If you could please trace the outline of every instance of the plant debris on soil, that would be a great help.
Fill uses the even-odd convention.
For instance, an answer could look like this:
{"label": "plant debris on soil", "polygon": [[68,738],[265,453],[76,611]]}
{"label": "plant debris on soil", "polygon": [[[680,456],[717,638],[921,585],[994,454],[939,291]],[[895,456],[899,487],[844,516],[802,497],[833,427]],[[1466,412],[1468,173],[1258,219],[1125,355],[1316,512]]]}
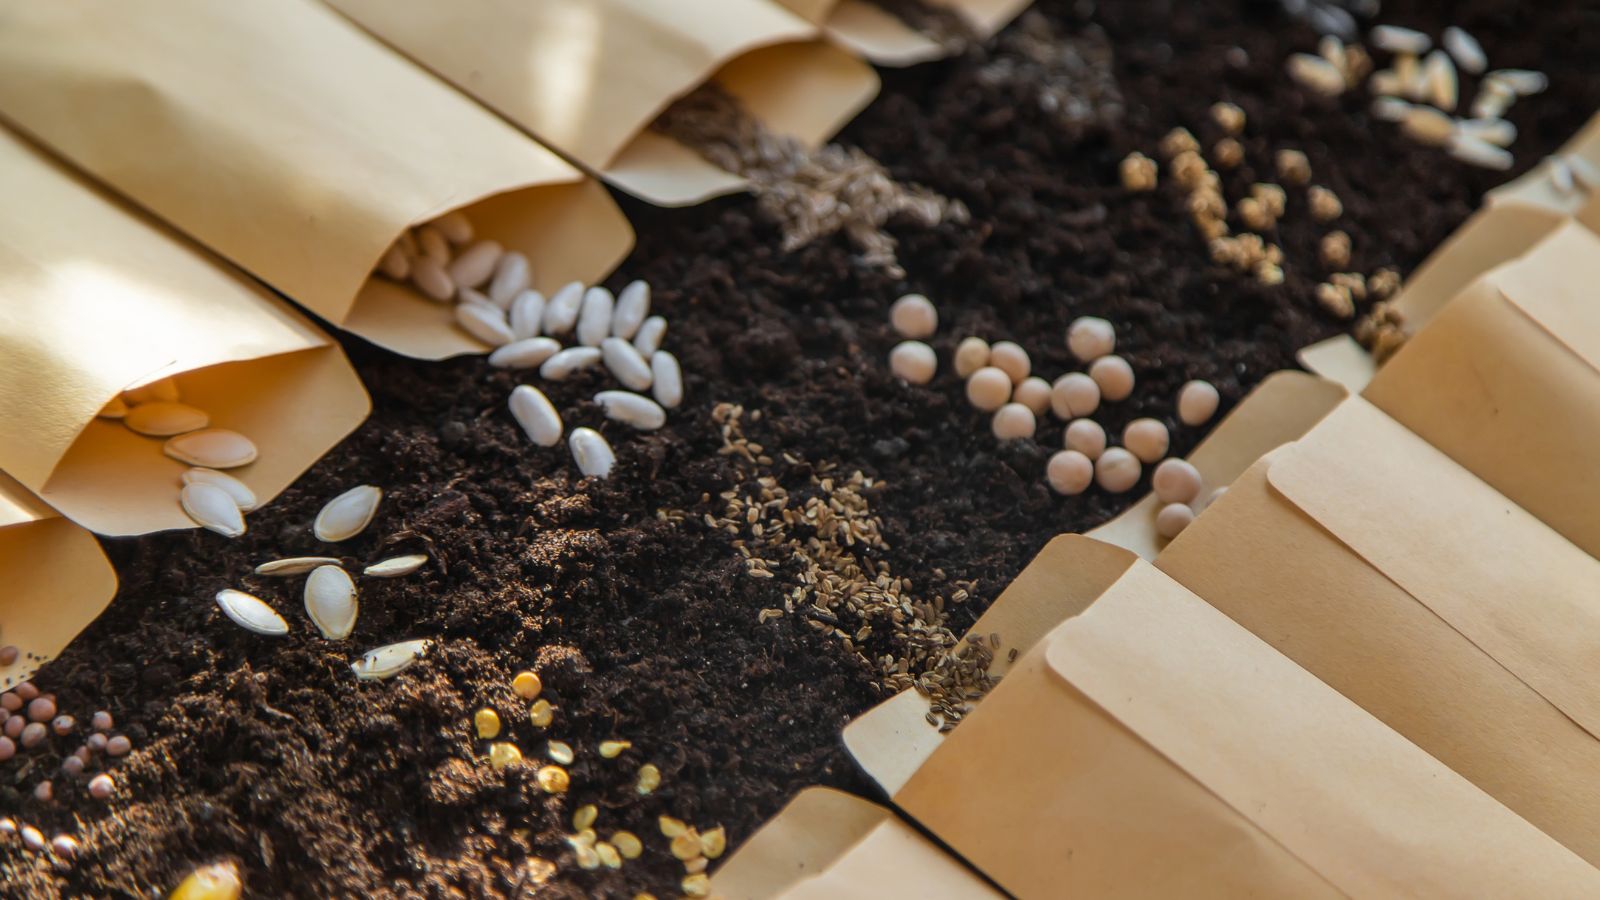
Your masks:
{"label": "plant debris on soil", "polygon": [[[640,244],[608,285],[646,278],[671,324],[664,345],[682,360],[686,402],[664,429],[621,439],[611,478],[580,480],[563,449],[531,447],[505,408],[518,377],[475,358],[421,364],[342,338],[375,400],[372,418],[251,521],[237,541],[200,530],[105,542],[122,582],[113,606],[34,680],[69,709],[110,709],[135,750],[113,769],[118,791],[108,802],[59,777],[53,802],[35,800],[32,786],[61,762],[52,750],[0,764],[0,813],[81,843],[69,868],[0,841],[0,893],[10,897],[162,897],[198,864],[235,861],[250,897],[676,896],[686,870],[655,825],[662,814],[726,834],[732,849],[805,784],[869,791],[837,739],[841,726],[891,691],[881,657],[908,654],[889,627],[850,641],[785,610],[793,579],[756,577],[728,531],[705,524],[753,474],[746,459],[725,452],[719,403],[744,408],[743,437],[762,446],[790,490],[810,490],[812,474],[869,479],[874,538],[850,553],[862,571],[908,579],[920,601],[964,591],[965,602],[944,604],[942,629],[959,636],[1051,536],[1096,526],[1139,495],[1054,496],[1042,477],[1062,424],[1043,425],[1036,440],[998,444],[948,365],[963,335],[1021,341],[1041,371],[1075,369],[1062,336],[1078,315],[1107,317],[1140,381],[1134,395],[1096,415],[1111,434],[1144,415],[1171,426],[1175,456],[1203,436],[1175,419],[1175,393],[1190,378],[1211,381],[1227,409],[1267,373],[1292,366],[1295,349],[1348,328],[1315,301],[1320,225],[1294,191],[1275,235],[1287,261],[1282,284],[1268,285],[1212,262],[1175,182],[1138,194],[1122,188],[1117,165],[1178,126],[1204,129],[1212,103],[1230,101],[1247,113],[1242,163],[1222,174],[1229,197],[1272,178],[1274,152],[1296,147],[1342,203],[1353,271],[1411,270],[1475,208],[1484,190],[1537,164],[1600,106],[1600,83],[1588,71],[1600,48],[1600,12],[1591,5],[1469,1],[1451,6],[1390,1],[1376,20],[1434,32],[1458,24],[1483,39],[1496,64],[1548,71],[1552,86],[1510,111],[1521,134],[1510,174],[1459,166],[1371,121],[1365,96],[1312,97],[1282,75],[1288,53],[1314,50],[1317,34],[1273,3],[1040,0],[1036,19],[956,59],[884,74],[884,94],[837,139],[877,160],[897,183],[920,185],[969,209],[971,222],[889,229],[905,279],[860,264],[843,234],[784,252],[783,235],[747,196],[674,211],[624,200]],[[362,580],[361,615],[347,644],[323,642],[296,609],[300,582],[251,575],[254,565],[287,555],[340,555],[348,569],[415,552],[430,562],[405,578]],[[888,373],[889,303],[914,290],[938,304],[941,372],[928,386],[907,386]],[[1103,45],[1112,82],[1038,84],[1029,102],[1018,82],[1050,60],[1003,60],[1010,46],[1037,46],[1040,23],[1079,43],[1070,67],[1093,68]],[[309,530],[319,508],[350,484],[381,485],[385,497],[371,528],[333,548]],[[597,832],[632,831],[645,849],[619,868],[579,869],[566,838],[582,805],[597,805]],[[267,639],[231,624],[211,599],[228,586],[253,592],[291,616],[290,635]],[[420,637],[435,642],[425,658],[389,681],[356,682],[348,659],[367,648]],[[492,708],[529,764],[494,770],[472,719]],[[565,420],[602,420],[589,399],[605,377],[589,371],[550,391]],[[548,794],[536,776],[552,739],[574,748],[568,791]],[[540,674],[552,721],[539,728],[511,679],[528,668]],[[660,787],[645,795],[636,786],[642,765],[660,769]],[[596,749],[611,740],[631,742],[613,759]]]}

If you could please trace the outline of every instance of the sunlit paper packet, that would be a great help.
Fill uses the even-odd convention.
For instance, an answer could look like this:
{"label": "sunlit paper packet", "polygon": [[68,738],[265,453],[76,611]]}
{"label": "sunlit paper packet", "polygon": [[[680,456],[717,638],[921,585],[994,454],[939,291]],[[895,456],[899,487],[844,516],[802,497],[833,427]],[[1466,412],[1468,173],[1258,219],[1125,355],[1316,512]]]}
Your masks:
{"label": "sunlit paper packet", "polygon": [[1360,398],[1351,398],[1303,438],[1256,464],[1159,556],[1157,566],[1314,675],[1592,864],[1600,858],[1600,699],[1594,690],[1600,661],[1593,648],[1600,629],[1600,563]]}
{"label": "sunlit paper packet", "polygon": [[0,472],[0,572],[5,573],[5,586],[0,591],[0,644],[17,646],[21,654],[14,664],[0,668],[0,691],[28,678],[44,662],[55,655],[106,607],[118,587],[115,572],[92,534],[62,517],[9,477]]}
{"label": "sunlit paper packet", "polygon": [[896,804],[978,869],[1018,897],[1103,897],[1584,896],[1600,889],[1600,872],[1144,561],[1129,556],[1125,570],[1084,611],[1060,624],[1015,664],[1003,680],[893,796]]}
{"label": "sunlit paper packet", "polygon": [[749,839],[716,872],[712,880],[712,895],[728,900],[855,898],[915,897],[924,900],[997,900],[1002,896],[959,861],[944,853],[887,809],[844,792],[818,787],[805,789]]}
{"label": "sunlit paper packet", "polygon": [[236,270],[110,195],[11,132],[0,133],[0,298],[0,468],[78,524],[101,534],[124,535],[195,526],[177,502],[183,465],[163,454],[161,439],[137,435],[118,422],[96,416],[123,388],[174,375],[185,401],[210,413],[212,426],[237,430],[256,442],[259,459],[232,472],[249,485],[262,503],[274,496],[363,420],[369,410],[368,396],[339,346],[310,322]]}
{"label": "sunlit paper packet", "polygon": [[[821,26],[832,40],[879,65],[903,66],[938,58],[949,52],[939,42],[913,28],[870,0],[779,0],[783,5],[807,20]],[[1027,7],[1029,0],[949,0],[929,4],[946,9],[960,18],[978,39],[990,38]]]}
{"label": "sunlit paper packet", "polygon": [[482,234],[529,255],[538,288],[548,290],[568,281],[598,279],[611,270],[631,246],[632,233],[605,189],[447,84],[418,68],[315,0],[251,3],[169,0],[157,11],[139,5],[72,0],[42,4],[6,0],[0,32],[0,114],[82,169],[329,321],[401,353],[430,359],[487,349],[452,324],[452,310],[398,284],[368,277],[381,255],[406,228],[463,206]]}
{"label": "sunlit paper packet", "polygon": [[876,95],[879,83],[873,70],[848,52],[822,39],[818,27],[768,0],[564,0],[454,0],[448,3],[399,3],[388,0],[326,0],[362,26],[474,96],[540,140],[620,188],[657,205],[680,206],[744,189],[745,180],[708,162],[696,152],[648,127],[669,104],[710,80],[724,88],[771,131],[817,145],[833,135]]}

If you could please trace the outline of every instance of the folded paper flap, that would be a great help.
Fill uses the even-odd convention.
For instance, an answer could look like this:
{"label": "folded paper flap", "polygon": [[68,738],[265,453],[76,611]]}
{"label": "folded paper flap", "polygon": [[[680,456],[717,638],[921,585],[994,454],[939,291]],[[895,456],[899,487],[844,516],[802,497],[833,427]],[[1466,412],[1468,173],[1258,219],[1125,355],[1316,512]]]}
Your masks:
{"label": "folded paper flap", "polygon": [[1600,701],[1591,688],[1600,676],[1593,635],[1600,634],[1600,560],[1596,560],[1370,404],[1353,397],[1272,463],[1267,476],[1274,489],[1589,732],[1600,737]]}
{"label": "folded paper flap", "polygon": [[733,855],[716,870],[714,877],[715,893],[730,900],[752,900],[774,897],[804,878],[824,870],[877,826],[894,815],[884,808],[856,796],[830,788],[809,787],[797,794],[782,810],[746,840]]}
{"label": "folded paper flap", "polygon": [[[116,574],[95,538],[88,531],[62,518],[53,516],[0,528],[0,572],[5,572],[5,586],[0,595],[0,625],[4,626],[3,644],[16,646],[22,651],[16,663],[0,668],[0,690],[5,690],[30,677],[37,668],[57,654],[108,605],[117,588]],[[4,495],[0,493],[0,511],[4,511]]]}
{"label": "folded paper flap", "polygon": [[1577,223],[1569,222],[1558,227],[1522,257],[1493,271],[1489,277],[1511,303],[1539,323],[1558,341],[1600,371],[1600,302],[1596,302],[1595,291],[1600,282],[1600,235]]}
{"label": "folded paper flap", "polygon": [[881,822],[823,872],[805,879],[780,895],[787,900],[878,900],[885,897],[914,897],[920,900],[1000,900],[1003,896],[960,862],[941,851],[900,820],[890,817]]}
{"label": "folded paper flap", "polygon": [[1370,382],[1376,370],[1375,362],[1369,353],[1348,334],[1341,334],[1302,348],[1296,354],[1296,359],[1309,371],[1339,384],[1351,392],[1359,392]]}
{"label": "folded paper flap", "polygon": [[378,257],[405,225],[513,188],[579,180],[579,171],[313,0],[293,0],[267,5],[170,0],[159,15],[128,5],[67,0],[51,4],[7,3],[0,35],[0,110],[27,131],[168,221],[333,321],[342,320]]}
{"label": "folded paper flap", "polygon": [[1415,332],[1430,321],[1442,308],[1483,274],[1498,265],[1516,258],[1531,248],[1546,234],[1565,221],[1564,214],[1543,207],[1518,204],[1493,204],[1479,210],[1454,232],[1408,277],[1402,290],[1393,302],[1405,318],[1407,327]]}
{"label": "folded paper flap", "polygon": [[908,25],[881,6],[867,0],[841,0],[826,18],[824,29],[833,41],[879,65],[888,66],[906,66],[946,56],[949,52],[944,45]]}
{"label": "folded paper flap", "polygon": [[1572,896],[1600,889],[1599,872],[1153,567],[1139,562],[1088,611],[1062,625],[1049,639],[1044,654],[1052,673],[1089,698],[1338,887],[1353,896],[1522,896],[1547,893]]}
{"label": "folded paper flap", "polygon": [[55,517],[59,514],[46,505],[31,492],[4,472],[0,472],[0,528],[29,523]]}

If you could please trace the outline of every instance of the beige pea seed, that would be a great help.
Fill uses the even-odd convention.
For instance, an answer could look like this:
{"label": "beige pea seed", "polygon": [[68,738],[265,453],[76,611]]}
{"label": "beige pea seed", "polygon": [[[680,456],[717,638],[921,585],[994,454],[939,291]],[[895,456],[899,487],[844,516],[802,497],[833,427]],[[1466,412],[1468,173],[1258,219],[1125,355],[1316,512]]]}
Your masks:
{"label": "beige pea seed", "polygon": [[669,849],[673,856],[680,860],[690,860],[702,855],[698,837],[693,831],[687,831],[672,838]]}
{"label": "beige pea seed", "polygon": [[636,789],[637,793],[643,795],[650,794],[659,787],[661,780],[660,770],[654,764],[646,763],[639,768]]}
{"label": "beige pea seed", "polygon": [[988,343],[981,338],[974,336],[969,336],[961,341],[955,349],[953,365],[958,377],[966,379],[989,364],[990,348]]}
{"label": "beige pea seed", "polygon": [[666,409],[674,409],[682,404],[684,393],[682,372],[677,358],[669,352],[657,350],[649,356],[652,381],[651,390],[656,402]]}
{"label": "beige pea seed", "polygon": [[556,740],[547,741],[546,755],[554,761],[563,765],[570,765],[576,757],[573,748],[565,742]]}
{"label": "beige pea seed", "polygon": [[898,299],[890,308],[890,321],[894,330],[904,338],[920,340],[930,337],[937,331],[938,315],[935,306],[922,294],[907,294]]}
{"label": "beige pea seed", "polygon": [[973,373],[966,383],[966,396],[972,406],[981,411],[992,412],[1001,408],[1007,402],[1012,390],[1013,382],[1004,370],[993,366],[986,366]]}
{"label": "beige pea seed", "polygon": [[992,432],[997,439],[1003,440],[1031,438],[1035,433],[1037,425],[1034,413],[1026,406],[1020,403],[1005,403],[994,415],[991,425]]}
{"label": "beige pea seed", "polygon": [[1098,317],[1084,316],[1076,319],[1069,325],[1066,336],[1066,341],[1069,351],[1081,362],[1087,363],[1112,353],[1115,345],[1115,328],[1108,320]]}
{"label": "beige pea seed", "polygon": [[608,740],[600,742],[598,749],[599,754],[602,758],[611,759],[616,757],[632,746],[630,741],[622,740]]}
{"label": "beige pea seed", "polygon": [[598,814],[598,807],[592,803],[581,806],[575,811],[572,821],[574,831],[579,832],[589,829],[596,821]]}
{"label": "beige pea seed", "polygon": [[1049,382],[1037,376],[1030,376],[1017,385],[1013,392],[1012,401],[1028,407],[1036,417],[1043,415],[1052,408],[1052,388]]}
{"label": "beige pea seed", "polygon": [[989,365],[1004,372],[1013,384],[1019,383],[1029,375],[1031,370],[1031,362],[1026,350],[1016,343],[1008,341],[1001,341],[992,345]]}
{"label": "beige pea seed", "polygon": [[615,304],[614,298],[610,291],[603,287],[597,286],[589,289],[585,292],[576,326],[576,337],[579,343],[586,346],[599,347],[609,335]]}
{"label": "beige pea seed", "polygon": [[1157,514],[1155,526],[1158,535],[1169,540],[1175,537],[1194,520],[1195,516],[1194,510],[1186,504],[1174,502],[1162,507]]}
{"label": "beige pea seed", "polygon": [[659,815],[658,820],[658,827],[663,836],[669,838],[675,838],[689,831],[687,824],[680,820],[666,815]]}
{"label": "beige pea seed", "polygon": [[611,835],[610,841],[617,849],[625,859],[634,859],[642,855],[643,849],[642,843],[638,837],[627,831],[617,831]]}
{"label": "beige pea seed", "polygon": [[933,348],[919,340],[907,340],[896,345],[889,354],[889,363],[891,371],[894,375],[910,384],[921,385],[931,381],[937,370],[937,358]]}
{"label": "beige pea seed", "polygon": [[1114,447],[1106,450],[1095,463],[1096,481],[1101,488],[1111,493],[1122,493],[1128,491],[1138,482],[1142,469],[1140,462],[1133,454],[1124,448]]}
{"label": "beige pea seed", "polygon": [[477,735],[481,739],[491,739],[499,735],[501,728],[501,721],[496,711],[490,708],[482,708],[474,714],[474,723]]}
{"label": "beige pea seed", "polygon": [[1094,477],[1094,463],[1087,455],[1075,450],[1061,450],[1052,455],[1047,464],[1046,480],[1052,490],[1061,495],[1077,495],[1087,489]]}
{"label": "beige pea seed", "polygon": [[1164,424],[1154,418],[1141,418],[1130,422],[1123,432],[1123,445],[1142,462],[1148,464],[1156,463],[1164,457],[1168,449],[1170,440],[1168,430]]}
{"label": "beige pea seed", "polygon": [[534,700],[542,690],[542,681],[538,675],[531,671],[524,671],[518,673],[512,680],[513,691],[520,697],[526,700]]}
{"label": "beige pea seed", "polygon": [[542,728],[549,726],[553,720],[553,708],[547,700],[541,699],[534,702],[530,708],[530,721],[534,726]]}
{"label": "beige pea seed", "polygon": [[469,246],[453,259],[446,272],[457,286],[476,289],[482,286],[490,279],[503,252],[501,245],[494,240],[483,240]]}
{"label": "beige pea seed", "polygon": [[1185,383],[1180,389],[1177,400],[1179,420],[1186,425],[1193,426],[1201,425],[1210,420],[1217,410],[1220,402],[1220,397],[1216,388],[1208,382],[1200,380],[1192,380]]}
{"label": "beige pea seed", "polygon": [[549,765],[540,768],[536,775],[537,782],[544,791],[551,794],[565,793],[570,785],[570,778],[566,770],[556,765]]}
{"label": "beige pea seed", "polygon": [[1159,500],[1166,504],[1176,503],[1189,504],[1197,499],[1202,488],[1202,479],[1197,469],[1188,461],[1178,458],[1169,458],[1161,462],[1154,470],[1151,483],[1154,492]]}
{"label": "beige pea seed", "polygon": [[1109,355],[1095,360],[1090,366],[1089,375],[1098,386],[1102,399],[1113,402],[1125,399],[1132,393],[1135,383],[1133,370],[1126,360],[1119,356]]}
{"label": "beige pea seed", "polygon": [[1108,442],[1106,433],[1100,424],[1090,419],[1082,418],[1070,421],[1064,432],[1064,449],[1077,451],[1092,461],[1097,459],[1105,450]]}
{"label": "beige pea seed", "polygon": [[519,748],[509,742],[498,742],[490,745],[489,752],[490,763],[494,770],[502,770],[512,765],[522,763],[523,756]]}
{"label": "beige pea seed", "polygon": [[1086,374],[1077,372],[1064,375],[1057,379],[1051,388],[1050,399],[1051,409],[1058,418],[1068,420],[1092,414],[1098,407],[1101,399],[1101,388],[1095,380]]}

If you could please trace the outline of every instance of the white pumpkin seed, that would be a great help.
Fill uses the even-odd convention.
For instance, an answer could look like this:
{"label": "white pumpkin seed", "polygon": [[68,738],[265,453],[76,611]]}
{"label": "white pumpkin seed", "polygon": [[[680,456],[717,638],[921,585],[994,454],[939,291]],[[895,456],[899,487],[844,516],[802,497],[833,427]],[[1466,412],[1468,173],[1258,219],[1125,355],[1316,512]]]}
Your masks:
{"label": "white pumpkin seed", "polygon": [[1517,136],[1517,130],[1514,124],[1504,119],[1466,119],[1457,121],[1456,125],[1457,133],[1483,140],[1501,147],[1507,147],[1514,142]]}
{"label": "white pumpkin seed", "polygon": [[359,609],[355,584],[344,570],[334,565],[323,565],[313,570],[307,578],[304,589],[304,603],[307,614],[326,640],[341,640],[347,638],[353,629]]}
{"label": "white pumpkin seed", "polygon": [[1394,96],[1378,96],[1371,105],[1371,112],[1374,117],[1384,121],[1393,122],[1403,121],[1411,108],[1411,104],[1404,100]]}
{"label": "white pumpkin seed", "polygon": [[571,330],[576,323],[583,301],[585,289],[581,282],[571,282],[558,290],[549,300],[544,309],[543,329],[545,334],[553,336],[563,334]]}
{"label": "white pumpkin seed", "polygon": [[666,414],[663,408],[652,400],[639,394],[623,391],[611,390],[597,393],[594,397],[594,402],[601,406],[607,418],[626,424],[637,429],[649,431],[661,428],[666,423]]}
{"label": "white pumpkin seed", "polygon": [[625,386],[633,390],[640,391],[648,389],[653,381],[650,367],[632,344],[620,337],[607,337],[601,343],[601,351],[605,364],[614,377]]}
{"label": "white pumpkin seed", "polygon": [[470,219],[461,211],[457,210],[440,216],[428,224],[440,233],[451,243],[457,245],[465,244],[473,238],[475,231]]}
{"label": "white pumpkin seed", "polygon": [[404,281],[409,277],[411,265],[409,260],[399,244],[390,246],[381,257],[377,266],[377,271],[386,277],[396,281]]}
{"label": "white pumpkin seed", "polygon": [[176,402],[180,400],[180,393],[174,378],[166,377],[138,387],[126,389],[123,393],[123,397],[128,404],[133,405],[155,402]]}
{"label": "white pumpkin seed", "polygon": [[1455,67],[1448,55],[1442,51],[1436,50],[1428,54],[1423,64],[1429,100],[1436,106],[1445,111],[1454,111],[1459,99],[1458,78]]}
{"label": "white pumpkin seed", "polygon": [[213,484],[196,482],[184,485],[180,492],[180,503],[186,514],[204,528],[231,538],[240,536],[245,533],[246,527],[240,510],[228,492]]}
{"label": "white pumpkin seed", "polygon": [[488,289],[488,297],[496,306],[508,311],[514,299],[530,285],[530,268],[526,255],[516,251],[509,251],[500,257]]}
{"label": "white pumpkin seed", "polygon": [[1463,71],[1473,74],[1482,74],[1487,66],[1487,57],[1479,42],[1469,33],[1456,26],[1448,26],[1443,33],[1442,44]]}
{"label": "white pumpkin seed", "polygon": [[513,300],[508,318],[514,335],[519,341],[538,336],[541,332],[545,305],[545,299],[541,293],[535,290],[524,290]]}
{"label": "white pumpkin seed", "polygon": [[234,589],[224,589],[216,594],[215,600],[222,612],[236,624],[254,633],[272,636],[281,636],[288,633],[289,627],[286,621],[266,603],[253,595]]}
{"label": "white pumpkin seed", "polygon": [[110,399],[97,414],[98,417],[112,419],[120,419],[124,417],[130,408],[126,401],[119,395]]}
{"label": "white pumpkin seed", "polygon": [[257,447],[244,435],[228,429],[212,428],[179,435],[167,440],[163,448],[166,455],[188,465],[214,469],[229,469],[249,464],[257,458]]}
{"label": "white pumpkin seed", "polygon": [[615,456],[609,444],[602,435],[590,428],[581,427],[574,430],[569,439],[569,448],[582,475],[607,479],[615,461]]}
{"label": "white pumpkin seed", "polygon": [[530,440],[538,446],[551,447],[559,443],[564,428],[556,408],[538,388],[528,385],[520,385],[512,390],[508,403],[511,413]]}
{"label": "white pumpkin seed", "polygon": [[1454,120],[1438,110],[1425,106],[1413,106],[1401,123],[1402,131],[1418,142],[1429,145],[1443,145],[1449,141],[1454,132]]}
{"label": "white pumpkin seed", "polygon": [[623,288],[618,294],[611,324],[611,335],[627,340],[633,339],[649,313],[651,297],[650,286],[642,280],[635,280]]}
{"label": "white pumpkin seed", "polygon": [[1420,56],[1431,48],[1431,40],[1427,34],[1417,30],[1389,25],[1378,25],[1371,30],[1368,36],[1372,44],[1380,49],[1397,54],[1404,53]]}
{"label": "white pumpkin seed", "polygon": [[653,377],[653,394],[657,402],[666,409],[676,409],[683,401],[683,386],[680,366],[674,355],[665,351],[657,351],[651,357],[651,366]]}
{"label": "white pumpkin seed", "polygon": [[354,537],[367,527],[373,518],[382,497],[382,490],[372,485],[360,485],[340,494],[328,502],[319,512],[314,521],[313,532],[318,539],[327,542],[338,542]]}
{"label": "white pumpkin seed", "polygon": [[440,302],[450,302],[456,291],[456,285],[440,262],[426,257],[420,257],[412,260],[411,275],[411,282],[425,297]]}
{"label": "white pumpkin seed", "polygon": [[1502,84],[1520,96],[1528,96],[1543,92],[1548,86],[1548,77],[1542,72],[1525,69],[1503,69],[1490,72],[1485,76],[1485,81]]}
{"label": "white pumpkin seed", "polygon": [[1318,56],[1304,53],[1291,54],[1287,62],[1287,70],[1291,78],[1309,90],[1322,95],[1331,97],[1340,95],[1346,88],[1344,76],[1338,67]]}
{"label": "white pumpkin seed", "polygon": [[667,321],[662,317],[658,315],[646,319],[633,338],[633,346],[639,351],[641,355],[647,358],[659,349],[667,329]]}
{"label": "white pumpkin seed", "polygon": [[541,377],[550,381],[563,381],[578,370],[592,366],[600,362],[602,357],[601,349],[591,347],[572,347],[560,351],[545,361],[540,368]]}
{"label": "white pumpkin seed", "polygon": [[1462,134],[1455,134],[1449,140],[1448,151],[1452,157],[1462,162],[1479,167],[1502,171],[1509,169],[1513,164],[1513,158],[1510,152],[1480,139]]}
{"label": "white pumpkin seed", "polygon": [[515,337],[508,324],[502,311],[490,304],[472,301],[458,304],[455,309],[457,323],[472,336],[493,347],[499,347],[514,341]]}
{"label": "white pumpkin seed", "polygon": [[181,476],[183,484],[200,483],[208,483],[220,488],[227,492],[241,512],[250,512],[258,506],[257,497],[245,483],[234,477],[225,473],[211,469],[196,467],[185,471]]}
{"label": "white pumpkin seed", "polygon": [[417,639],[390,644],[369,651],[350,667],[359,680],[376,680],[389,678],[402,672],[411,666],[431,648],[432,642],[426,639]]}
{"label": "white pumpkin seed", "polygon": [[494,240],[481,240],[468,247],[455,257],[448,267],[446,272],[458,287],[479,288],[489,280],[503,252],[501,245]]}
{"label": "white pumpkin seed", "polygon": [[614,306],[614,300],[610,291],[603,287],[597,286],[589,289],[585,292],[576,326],[576,336],[579,343],[585,346],[597,347],[609,336]]}
{"label": "white pumpkin seed", "polygon": [[166,437],[198,430],[207,427],[209,420],[208,414],[202,410],[179,402],[156,401],[137,405],[130,409],[123,419],[125,425],[137,433],[149,436]]}
{"label": "white pumpkin seed", "polygon": [[293,557],[270,561],[259,565],[254,569],[255,575],[274,577],[289,577],[307,573],[322,566],[338,566],[342,560],[329,557]]}
{"label": "white pumpkin seed", "polygon": [[370,577],[389,578],[398,577],[413,573],[419,569],[428,561],[429,557],[425,554],[412,554],[386,559],[368,566],[363,570],[363,574]]}
{"label": "white pumpkin seed", "polygon": [[549,337],[531,337],[513,341],[498,348],[489,355],[488,361],[491,366],[514,369],[531,369],[539,366],[562,349],[560,343]]}

